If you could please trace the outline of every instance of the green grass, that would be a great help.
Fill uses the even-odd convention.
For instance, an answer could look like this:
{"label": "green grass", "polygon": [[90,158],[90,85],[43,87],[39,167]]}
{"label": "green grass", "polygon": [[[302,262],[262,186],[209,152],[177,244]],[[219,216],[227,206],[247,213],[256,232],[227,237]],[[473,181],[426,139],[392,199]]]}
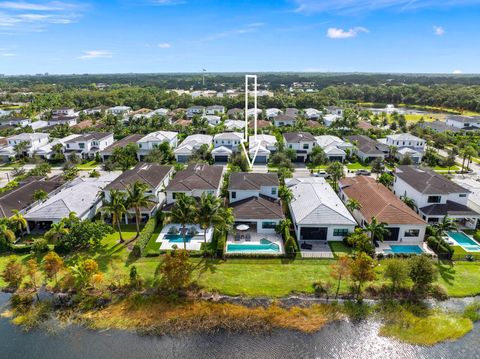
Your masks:
{"label": "green grass", "polygon": [[77,165],[76,167],[80,170],[90,170],[95,169],[100,165],[94,160],[92,161]]}
{"label": "green grass", "polygon": [[349,170],[357,170],[362,169],[371,170],[371,166],[367,165],[364,165],[360,163],[356,162],[357,163],[351,163],[346,165],[346,166],[348,169]]}
{"label": "green grass", "polygon": [[438,283],[442,285],[446,290],[449,296],[456,297],[471,296],[480,295],[480,263],[476,262],[457,262],[453,265],[447,262],[438,265],[439,271],[439,276]]}
{"label": "green grass", "polygon": [[328,243],[333,253],[335,258],[339,258],[338,257],[347,255],[351,253],[352,249],[346,245],[341,241],[334,241],[330,242],[330,240]]}
{"label": "green grass", "polygon": [[155,252],[159,252],[161,244],[160,242],[156,242],[156,240],[161,232],[162,226],[157,226],[145,248],[144,252],[147,253]]}
{"label": "green grass", "polygon": [[465,250],[460,246],[452,246],[453,250],[454,248],[454,253],[452,259],[455,260],[463,260],[465,259],[467,255],[469,255],[473,256],[476,260],[480,260],[480,253],[478,252],[468,252]]}
{"label": "green grass", "polygon": [[[431,167],[434,171],[439,172],[447,172],[448,174],[449,169],[448,167],[436,166],[435,167]],[[460,170],[460,167],[456,166],[452,166],[450,169],[450,170],[453,174],[454,172]]]}

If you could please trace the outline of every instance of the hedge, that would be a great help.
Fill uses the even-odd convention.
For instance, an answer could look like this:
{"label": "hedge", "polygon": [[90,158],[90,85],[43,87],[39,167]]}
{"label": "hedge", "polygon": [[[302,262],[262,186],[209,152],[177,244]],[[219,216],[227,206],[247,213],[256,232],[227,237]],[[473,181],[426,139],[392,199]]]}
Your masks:
{"label": "hedge", "polygon": [[146,223],[144,227],[140,233],[135,245],[133,246],[132,254],[139,257],[144,255],[144,251],[152,235],[155,230],[157,224],[157,220],[156,216],[152,216]]}

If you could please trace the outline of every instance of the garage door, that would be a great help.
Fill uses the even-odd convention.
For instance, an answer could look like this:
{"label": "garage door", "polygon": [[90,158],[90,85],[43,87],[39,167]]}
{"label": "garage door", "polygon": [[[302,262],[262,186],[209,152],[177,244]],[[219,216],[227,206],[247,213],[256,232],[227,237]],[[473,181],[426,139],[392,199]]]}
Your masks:
{"label": "garage door", "polygon": [[294,162],[305,162],[305,157],[303,156],[297,156]]}
{"label": "garage door", "polygon": [[394,228],[390,228],[390,227],[386,229],[388,229],[389,233],[385,235],[384,240],[385,241],[398,241],[399,237],[399,233],[400,229],[395,227]]}
{"label": "garage door", "polygon": [[342,162],[343,158],[339,156],[338,157],[336,156],[333,156],[329,157],[329,160],[332,161],[337,161]]}
{"label": "garage door", "polygon": [[215,162],[228,162],[228,156],[215,156]]}
{"label": "garage door", "polygon": [[267,163],[267,157],[265,156],[257,156],[254,163],[259,164],[263,164]]}
{"label": "garage door", "polygon": [[187,155],[181,155],[177,156],[177,162],[182,163],[188,162],[189,158],[189,156]]}
{"label": "garage door", "polygon": [[300,236],[302,240],[326,240],[327,238],[327,232],[328,228],[327,227],[323,227],[305,228],[302,227],[300,231]]}

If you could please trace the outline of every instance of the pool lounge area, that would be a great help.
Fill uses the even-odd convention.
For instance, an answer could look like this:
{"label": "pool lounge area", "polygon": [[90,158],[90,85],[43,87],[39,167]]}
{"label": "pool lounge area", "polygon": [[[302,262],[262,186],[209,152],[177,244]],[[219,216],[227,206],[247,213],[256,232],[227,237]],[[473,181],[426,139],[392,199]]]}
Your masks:
{"label": "pool lounge area", "polygon": [[405,244],[391,243],[385,242],[383,243],[379,243],[379,247],[375,249],[376,254],[382,254],[386,255],[391,254],[435,254],[427,245],[426,243],[422,243],[416,244],[417,243]]}
{"label": "pool lounge area", "polygon": [[239,255],[243,254],[248,255],[254,254],[277,255],[282,255],[284,252],[283,241],[280,235],[274,234],[267,234],[257,233],[253,231],[248,231],[239,236],[236,234],[229,234],[227,241],[225,255]]}
{"label": "pool lounge area", "polygon": [[[182,231],[182,227],[180,224],[171,223],[167,225],[166,224],[155,241],[161,243],[160,250],[172,249],[175,245],[178,249],[183,249],[184,237]],[[199,225],[195,225],[186,225],[185,240],[187,250],[201,250],[201,246],[204,241],[204,232]],[[213,228],[209,228],[207,231],[207,242],[211,241],[213,234]]]}
{"label": "pool lounge area", "polygon": [[470,252],[480,252],[480,244],[471,237],[461,231],[450,231],[452,232],[447,232],[447,238],[445,238],[449,244],[461,246],[465,251]]}

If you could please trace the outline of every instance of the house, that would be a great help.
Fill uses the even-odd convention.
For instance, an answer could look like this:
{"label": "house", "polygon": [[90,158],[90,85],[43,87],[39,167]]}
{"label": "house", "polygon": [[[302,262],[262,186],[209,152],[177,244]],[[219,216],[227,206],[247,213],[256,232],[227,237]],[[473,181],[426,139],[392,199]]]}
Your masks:
{"label": "house", "polygon": [[354,146],[353,152],[364,162],[370,162],[378,158],[384,160],[388,152],[388,147],[366,136],[362,135],[354,135],[347,138]]}
{"label": "house", "polygon": [[75,126],[78,122],[78,116],[56,116],[47,120],[48,127],[49,126],[66,125],[70,127]]}
{"label": "house", "polygon": [[244,114],[244,110],[237,108],[232,108],[234,109],[230,109],[227,111],[227,115],[229,119],[238,119],[243,118]]}
{"label": "house", "polygon": [[221,105],[212,105],[214,106],[210,106],[206,107],[205,114],[208,115],[221,115],[225,114],[225,107]]}
{"label": "house", "polygon": [[210,126],[216,126],[220,124],[221,122],[221,117],[216,115],[205,115],[201,118],[207,121]]}
{"label": "house", "polygon": [[316,136],[317,145],[322,148],[328,158],[329,161],[338,161],[343,162],[347,156],[347,151],[351,153],[353,149],[353,145],[350,143],[344,141],[337,136],[327,135],[323,135],[321,136]]}
{"label": "house", "polygon": [[275,173],[250,173],[240,172],[230,174],[228,190],[229,194],[229,205],[233,210],[236,225],[245,224],[252,230],[257,233],[268,234],[275,234],[275,228],[285,217],[283,211],[281,202],[278,197],[279,184],[278,175]]}
{"label": "house", "polygon": [[353,232],[357,223],[330,185],[322,178],[310,177],[308,178],[296,178],[286,179],[286,186],[291,190],[293,197],[289,204],[290,211],[297,239],[300,243],[306,241],[318,242],[319,241],[341,241],[349,233]]}
{"label": "house", "polygon": [[397,159],[401,160],[407,156],[410,156],[414,164],[419,164],[422,160],[425,147],[426,141],[422,139],[408,133],[401,133],[399,134],[388,135],[385,139],[379,139],[379,142],[389,147],[392,146],[396,147],[398,150],[396,154]]}
{"label": "house", "polygon": [[[270,122],[265,120],[261,120],[257,119],[257,129],[263,128],[267,128],[271,126],[273,124]],[[249,128],[252,128],[252,130],[255,126],[254,121],[250,121],[249,124]]]}
{"label": "house", "polygon": [[350,199],[356,200],[360,204],[361,208],[353,211],[353,215],[357,222],[364,226],[370,223],[373,217],[380,223],[386,223],[389,233],[385,236],[384,241],[407,242],[414,242],[418,244],[422,243],[425,235],[427,224],[424,220],[393,193],[389,189],[377,182],[374,178],[362,176],[343,178],[339,183],[340,191],[340,196],[345,203]]}
{"label": "house", "polygon": [[202,115],[204,112],[204,107],[202,106],[192,106],[186,109],[186,115],[189,119],[190,118],[196,115]]}
{"label": "house", "polygon": [[114,143],[113,133],[95,132],[90,132],[71,139],[65,142],[64,152],[66,155],[71,153],[75,153],[85,159],[89,158],[93,158],[95,155]]}
{"label": "house", "polygon": [[421,128],[426,129],[426,128],[430,129],[435,132],[442,133],[448,131],[455,132],[459,132],[462,130],[459,128],[455,127],[448,125],[447,125],[445,121],[435,120],[436,121],[418,123],[417,125]]}
{"label": "house", "polygon": [[220,133],[214,136],[214,148],[212,151],[212,155],[216,163],[217,162],[228,162],[231,155],[235,152],[237,152],[240,145],[243,140],[243,134],[239,132],[227,132],[223,133]]}
{"label": "house", "polygon": [[52,117],[72,117],[76,116],[75,110],[72,108],[56,108],[58,109],[53,109],[51,113],[52,115]]}
{"label": "house", "polygon": [[327,113],[330,114],[335,115],[339,117],[342,117],[344,112],[343,108],[342,108],[335,106],[330,106],[326,108]]}
{"label": "house", "polygon": [[333,123],[342,118],[343,117],[335,114],[325,114],[327,115],[323,115],[322,119],[325,126],[328,127],[332,126]]}
{"label": "house", "polygon": [[186,137],[183,141],[174,151],[175,156],[177,162],[182,163],[188,162],[189,159],[194,153],[197,150],[202,146],[205,145],[209,148],[211,147],[213,142],[213,137],[210,135],[197,134],[191,135]]}
{"label": "house", "polygon": [[454,127],[454,128],[467,130],[474,129],[472,130],[480,129],[480,116],[448,116],[446,119],[446,125],[450,127]]}
{"label": "house", "polygon": [[46,121],[40,120],[36,120],[38,121],[31,122],[31,124],[30,125],[33,131],[36,131],[43,128],[48,127],[48,122]]}
{"label": "house", "polygon": [[312,120],[317,120],[321,118],[322,114],[322,112],[316,109],[312,108],[308,108],[304,110],[305,118]]}
{"label": "house", "polygon": [[289,116],[297,117],[299,114],[299,110],[295,108],[286,108],[285,110],[285,114]]}
{"label": "house", "polygon": [[32,120],[27,118],[11,117],[13,118],[8,118],[1,121],[2,126],[3,125],[7,125],[19,127],[23,127],[30,126],[32,122]]}
{"label": "house", "polygon": [[227,131],[231,131],[242,130],[245,128],[245,121],[241,120],[226,120],[224,123],[225,128]]}
{"label": "house", "polygon": [[287,126],[295,126],[297,121],[297,120],[296,116],[292,116],[287,114],[280,114],[274,118],[274,124],[276,127]]}
{"label": "house", "polygon": [[37,191],[43,191],[50,195],[51,195],[63,185],[63,181],[61,177],[49,179],[31,177],[19,184],[19,186],[3,193],[0,197],[0,217],[10,217],[14,214],[12,210],[17,210],[23,215],[29,208],[38,202],[33,198]]}
{"label": "house", "polygon": [[51,157],[54,153],[54,149],[56,145],[60,145],[63,153],[65,145],[66,142],[74,139],[78,137],[80,137],[81,136],[77,134],[73,134],[59,139],[54,139],[50,142],[40,147],[36,150],[36,155],[44,159],[51,159]]}
{"label": "house", "polygon": [[[142,221],[146,221],[155,213],[158,208],[164,204],[166,197],[164,190],[168,185],[173,174],[173,166],[168,166],[150,163],[144,163],[140,162],[132,169],[126,171],[106,186],[103,190],[104,197],[106,201],[110,201],[112,189],[122,192],[127,193],[127,188],[137,182],[143,183],[147,185],[147,189],[144,195],[151,197],[153,202],[147,208],[141,208],[141,215]],[[125,223],[135,222],[135,209],[129,209],[125,216]]]}
{"label": "house", "polygon": [[115,116],[125,116],[129,114],[132,111],[131,107],[127,106],[115,106],[107,109],[107,112]]}
{"label": "house", "polygon": [[395,170],[393,190],[399,198],[408,197],[414,202],[418,212],[427,223],[437,223],[445,216],[455,219],[460,227],[475,228],[480,214],[468,207],[469,190],[451,181],[445,177],[429,169],[423,168],[417,168],[413,166],[400,166]]}
{"label": "house", "polygon": [[185,170],[178,171],[165,189],[167,206],[174,203],[178,194],[183,193],[189,196],[196,197],[201,197],[202,193],[212,194],[218,197],[220,194],[224,171],[224,167],[220,166],[201,164],[190,164]]}
{"label": "house", "polygon": [[45,145],[49,143],[49,135],[44,133],[23,133],[17,135],[11,136],[7,138],[7,145],[0,149],[0,155],[4,160],[8,160],[16,155],[15,146],[19,145],[22,143],[26,144],[22,154],[25,156],[33,156],[38,149]]}
{"label": "house", "polygon": [[468,207],[478,213],[480,213],[480,180],[475,180],[472,178],[462,178],[454,177],[452,180],[456,183],[470,192],[468,196],[467,205]]}
{"label": "house", "polygon": [[257,117],[261,115],[262,114],[262,110],[257,108],[256,110],[253,108],[251,108],[247,110],[247,115],[249,119],[254,117],[255,113],[257,114]]}
{"label": "house", "polygon": [[100,114],[108,110],[108,107],[106,106],[98,106],[88,109],[83,109],[85,110],[81,111],[87,115],[93,115]]}
{"label": "house", "polygon": [[178,142],[178,132],[164,131],[159,131],[148,134],[137,141],[138,149],[137,157],[141,161],[156,147],[163,143],[168,143],[171,149],[176,149]]}
{"label": "house", "polygon": [[73,211],[80,220],[91,219],[96,215],[102,203],[100,194],[103,188],[119,175],[112,173],[107,175],[96,178],[78,178],[64,185],[61,190],[51,196],[44,202],[37,204],[27,211],[24,217],[27,219],[30,229],[38,228],[44,230],[48,230],[52,224],[60,222],[63,218],[67,218]]}
{"label": "house", "polygon": [[249,136],[249,156],[252,160],[255,156],[254,164],[265,164],[267,163],[272,152],[275,152],[277,149],[277,141],[276,137],[272,135],[262,134],[257,134],[256,138],[255,140],[255,136]]}
{"label": "house", "polygon": [[278,116],[278,115],[283,113],[282,112],[280,109],[276,108],[269,108],[265,110],[266,118],[270,120],[271,120]]}
{"label": "house", "polygon": [[151,109],[143,108],[140,109],[135,111],[130,112],[130,116],[134,119],[138,119],[147,118],[148,114],[149,114],[153,111]]}
{"label": "house", "polygon": [[148,113],[145,117],[147,118],[151,118],[157,116],[162,117],[166,117],[169,115],[170,111],[169,109],[163,108],[158,108],[160,109],[156,109]]}
{"label": "house", "polygon": [[317,144],[315,137],[309,133],[305,132],[288,132],[283,134],[284,142],[286,147],[295,150],[297,155],[295,162],[306,162],[308,156],[312,151]]}
{"label": "house", "polygon": [[115,141],[109,146],[108,146],[99,152],[101,157],[102,161],[106,161],[114,152],[116,148],[121,148],[125,147],[130,144],[137,144],[137,140],[138,141],[145,137],[144,136],[140,134],[133,134],[127,136],[120,140],[116,141]]}

